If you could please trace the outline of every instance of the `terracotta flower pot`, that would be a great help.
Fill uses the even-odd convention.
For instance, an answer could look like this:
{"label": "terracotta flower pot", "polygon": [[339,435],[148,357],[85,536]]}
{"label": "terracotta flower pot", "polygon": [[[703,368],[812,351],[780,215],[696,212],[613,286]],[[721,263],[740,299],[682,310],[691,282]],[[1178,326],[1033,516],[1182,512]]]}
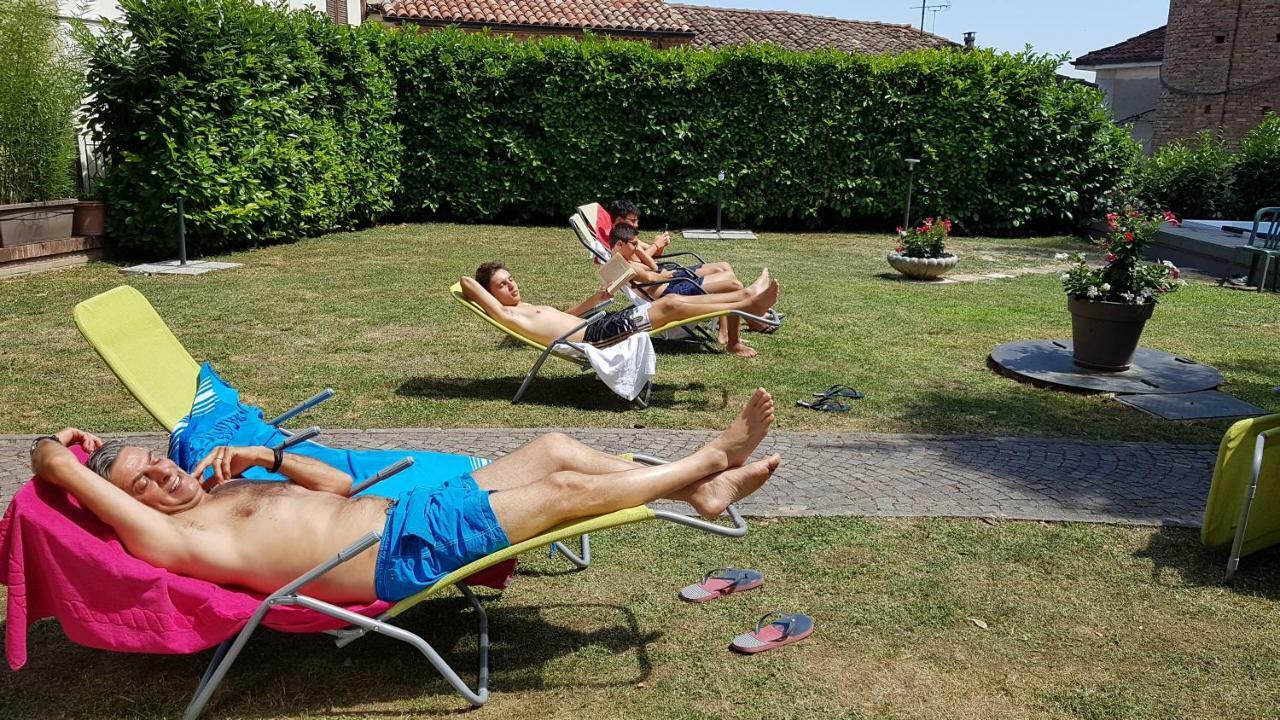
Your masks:
{"label": "terracotta flower pot", "polygon": [[940,278],[956,266],[958,262],[958,257],[951,253],[945,253],[939,258],[919,258],[906,256],[895,251],[890,251],[887,256],[888,263],[896,270],[911,279],[928,280]]}
{"label": "terracotta flower pot", "polygon": [[1068,309],[1072,317],[1073,343],[1073,360],[1076,364],[1089,369],[1111,372],[1121,372],[1129,369],[1146,323],[1153,313],[1154,304],[1137,305],[1102,301],[1090,301],[1068,296]]}
{"label": "terracotta flower pot", "polygon": [[105,226],[106,204],[100,201],[86,200],[80,200],[76,205],[74,210],[72,234],[77,237],[91,237],[100,236],[105,233]]}

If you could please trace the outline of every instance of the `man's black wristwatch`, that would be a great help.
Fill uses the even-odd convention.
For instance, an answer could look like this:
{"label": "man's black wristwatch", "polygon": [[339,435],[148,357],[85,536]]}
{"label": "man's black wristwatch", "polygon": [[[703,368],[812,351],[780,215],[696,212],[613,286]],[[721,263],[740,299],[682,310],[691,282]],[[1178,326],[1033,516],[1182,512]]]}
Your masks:
{"label": "man's black wristwatch", "polygon": [[37,447],[41,441],[47,440],[51,440],[61,445],[61,441],[54,435],[44,435],[36,438],[31,442],[29,453],[33,457]]}
{"label": "man's black wristwatch", "polygon": [[281,466],[283,460],[284,454],[283,448],[279,447],[273,447],[272,449],[274,457],[274,462],[268,471],[272,473],[277,473]]}

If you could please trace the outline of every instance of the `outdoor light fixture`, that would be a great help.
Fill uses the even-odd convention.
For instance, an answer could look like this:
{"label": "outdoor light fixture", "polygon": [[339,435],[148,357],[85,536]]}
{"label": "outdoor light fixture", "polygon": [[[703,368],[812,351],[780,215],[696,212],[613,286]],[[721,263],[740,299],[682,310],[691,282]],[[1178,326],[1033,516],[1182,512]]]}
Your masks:
{"label": "outdoor light fixture", "polygon": [[914,173],[916,169],[916,165],[920,163],[920,160],[916,158],[904,158],[908,168],[909,176],[906,198],[903,228],[904,230],[910,227],[910,220],[911,202],[913,189]]}

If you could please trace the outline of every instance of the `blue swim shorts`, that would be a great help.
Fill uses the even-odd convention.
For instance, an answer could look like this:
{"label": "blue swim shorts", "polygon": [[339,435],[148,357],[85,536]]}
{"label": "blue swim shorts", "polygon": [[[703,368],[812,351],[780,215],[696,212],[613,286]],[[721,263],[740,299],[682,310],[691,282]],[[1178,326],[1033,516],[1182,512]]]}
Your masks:
{"label": "blue swim shorts", "polygon": [[703,278],[690,271],[682,269],[676,272],[674,278],[679,278],[668,284],[665,294],[670,294],[688,296],[696,296],[706,294],[702,287]]}
{"label": "blue swim shorts", "polygon": [[399,601],[433,585],[447,574],[469,563],[509,546],[507,535],[496,519],[489,501],[489,492],[481,489],[468,472],[435,486],[412,488],[393,500],[387,511],[387,519],[378,553],[375,575],[375,591],[379,599],[392,602]]}

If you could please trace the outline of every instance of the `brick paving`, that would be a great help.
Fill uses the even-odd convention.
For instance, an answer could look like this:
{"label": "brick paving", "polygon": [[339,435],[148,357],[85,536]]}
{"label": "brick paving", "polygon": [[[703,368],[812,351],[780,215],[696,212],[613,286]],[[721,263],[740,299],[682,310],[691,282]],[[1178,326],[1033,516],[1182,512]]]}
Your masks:
{"label": "brick paving", "polygon": [[[801,433],[774,431],[763,443],[761,453],[781,452],[784,464],[766,487],[739,505],[744,514],[755,516],[948,516],[1186,526],[1199,526],[1216,454],[1215,446],[1142,443],[1100,443],[1066,440],[843,433]],[[321,440],[336,447],[420,449],[498,457],[547,431],[538,429],[377,429],[326,431]],[[702,431],[565,429],[567,433],[592,446],[610,452],[635,451],[672,459],[692,451],[713,435]],[[32,436],[0,435],[0,508],[5,506],[30,473],[27,454]],[[161,432],[107,435],[130,438],[138,444],[164,451],[167,436]]]}

